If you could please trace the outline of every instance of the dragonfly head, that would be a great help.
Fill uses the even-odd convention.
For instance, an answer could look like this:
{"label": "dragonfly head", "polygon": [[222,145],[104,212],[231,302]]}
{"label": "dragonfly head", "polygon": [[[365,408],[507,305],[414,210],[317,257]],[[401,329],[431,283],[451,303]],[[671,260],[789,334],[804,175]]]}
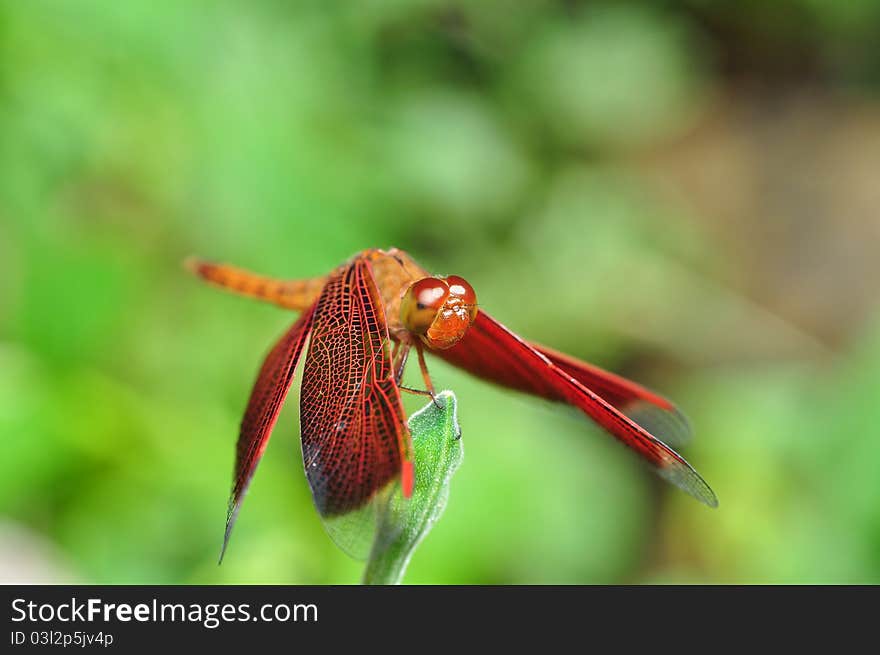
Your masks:
{"label": "dragonfly head", "polygon": [[452,347],[462,338],[476,317],[477,311],[476,295],[470,284],[459,276],[449,276],[444,278],[429,277],[418,280],[409,287],[404,296],[401,305],[401,320],[405,328],[418,336],[429,348],[442,350]]}

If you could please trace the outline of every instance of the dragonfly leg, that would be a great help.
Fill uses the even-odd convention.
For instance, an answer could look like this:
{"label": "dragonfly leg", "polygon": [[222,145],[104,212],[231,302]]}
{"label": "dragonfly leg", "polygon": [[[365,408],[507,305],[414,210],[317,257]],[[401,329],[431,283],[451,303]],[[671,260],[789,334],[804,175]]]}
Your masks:
{"label": "dragonfly leg", "polygon": [[[409,387],[401,384],[405,367],[413,344],[397,342],[392,351],[392,362],[395,382],[400,390],[411,394],[430,397],[434,403],[439,408],[443,408],[441,404],[434,393],[433,387],[428,378],[427,381],[429,386],[428,390],[422,390]],[[423,366],[423,356],[418,345],[416,346],[420,359],[420,364]],[[427,370],[423,367],[423,371]]]}
{"label": "dragonfly leg", "polygon": [[396,342],[392,352],[392,365],[395,383],[399,386],[402,379],[403,374],[408,357],[411,345],[407,343]]}
{"label": "dragonfly leg", "polygon": [[418,359],[422,376],[427,389],[433,397],[434,393],[434,387],[432,383],[425,359],[423,349],[421,344],[416,344]]}
{"label": "dragonfly leg", "polygon": [[[428,371],[426,361],[425,361],[423,349],[420,344],[416,344],[417,351],[421,372],[427,389],[430,394],[435,405],[438,409],[442,409],[444,407],[435,394],[434,388]],[[455,436],[455,440],[461,439],[462,434],[459,426]]]}
{"label": "dragonfly leg", "polygon": [[425,390],[417,389],[409,387],[402,385],[398,385],[398,388],[401,390],[414,395],[425,396],[430,397],[435,405],[439,409],[444,408],[441,402],[433,392]]}
{"label": "dragonfly leg", "polygon": [[306,310],[315,302],[326,282],[327,277],[322,277],[299,280],[278,280],[228,265],[203,261],[195,258],[188,258],[185,262],[185,267],[197,276],[210,283],[238,294],[259,299],[289,309],[300,311]]}
{"label": "dragonfly leg", "polygon": [[[435,393],[434,388],[427,370],[427,366],[425,362],[423,351],[419,343],[415,343],[421,371],[427,390],[416,389],[401,385],[400,380],[402,379],[403,367],[405,363],[406,356],[402,357],[403,361],[399,369],[396,369],[398,374],[397,380],[399,389],[415,395],[428,396],[431,398],[434,404],[438,409],[442,409],[443,405],[437,397]],[[404,346],[407,357],[410,346],[408,344]]]}

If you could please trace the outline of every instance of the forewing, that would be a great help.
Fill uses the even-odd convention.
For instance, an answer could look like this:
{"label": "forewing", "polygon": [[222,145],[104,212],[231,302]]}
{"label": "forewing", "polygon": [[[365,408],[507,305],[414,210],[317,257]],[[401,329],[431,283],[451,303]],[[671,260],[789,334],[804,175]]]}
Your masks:
{"label": "forewing", "polygon": [[374,495],[400,473],[403,461],[408,460],[410,449],[402,404],[393,375],[384,310],[367,261],[359,258],[329,280],[316,304],[309,351],[305,365],[301,395],[301,431],[304,465],[317,509],[323,517],[336,517],[364,507]]}
{"label": "forewing", "polygon": [[[585,385],[575,373],[556,363],[552,359],[493,319],[481,310],[474,323],[460,342],[450,349],[432,352],[453,364],[477,376],[504,386],[556,401],[565,402],[579,409],[651,464],[660,475],[705,504],[715,507],[718,503],[714,493],[694,469],[679,455],[664,443]],[[593,379],[597,378],[595,371],[589,371]],[[622,400],[619,390],[617,401]]]}
{"label": "forewing", "polygon": [[241,426],[238,440],[234,482],[228,506],[226,529],[220,559],[224,553],[241,504],[256,468],[264,452],[293,378],[296,367],[311,328],[314,312],[314,306],[302,315],[273,348],[265,360],[253,388]]}

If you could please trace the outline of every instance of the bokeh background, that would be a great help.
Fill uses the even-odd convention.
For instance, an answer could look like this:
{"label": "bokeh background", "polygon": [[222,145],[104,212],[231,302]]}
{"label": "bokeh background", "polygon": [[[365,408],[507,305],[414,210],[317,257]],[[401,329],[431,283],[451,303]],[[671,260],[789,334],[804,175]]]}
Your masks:
{"label": "bokeh background", "polygon": [[523,335],[630,376],[674,398],[691,418],[698,436],[685,454],[716,490],[721,507],[712,511],[665,484],[595,427],[559,407],[495,389],[434,361],[435,383],[458,393],[466,452],[445,515],[414,556],[406,581],[414,583],[880,583],[880,16],[878,1],[788,0],[774,3],[373,0],[360,2],[7,0],[0,2],[0,580],[11,581],[123,583],[354,583],[362,568],[331,544],[312,506],[299,455],[296,393],[290,399],[250,491],[224,564],[217,566],[239,416],[263,355],[294,316],[202,286],[182,272],[180,261],[193,253],[283,277],[323,274],[362,248],[398,246],[432,270],[468,277],[487,310]]}

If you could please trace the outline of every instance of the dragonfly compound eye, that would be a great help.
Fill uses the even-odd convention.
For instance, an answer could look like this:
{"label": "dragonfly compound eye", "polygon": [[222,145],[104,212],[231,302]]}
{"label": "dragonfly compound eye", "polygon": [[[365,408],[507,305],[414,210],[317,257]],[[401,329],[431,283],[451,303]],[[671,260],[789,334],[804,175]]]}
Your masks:
{"label": "dragonfly compound eye", "polygon": [[454,298],[460,300],[460,304],[467,310],[471,322],[476,319],[477,311],[477,300],[475,292],[471,285],[465,280],[458,276],[450,276],[445,279],[449,287],[450,300]]}
{"label": "dragonfly compound eye", "polygon": [[449,292],[431,325],[421,338],[431,349],[442,350],[452,347],[461,340],[476,317],[477,313],[476,295],[472,287],[462,278],[455,276],[450,276],[444,280],[448,286]]}
{"label": "dragonfly compound eye", "polygon": [[424,278],[412,284],[406,292],[401,304],[401,320],[406,329],[418,335],[425,335],[437,317],[450,292],[449,287],[445,280],[437,278]]}

